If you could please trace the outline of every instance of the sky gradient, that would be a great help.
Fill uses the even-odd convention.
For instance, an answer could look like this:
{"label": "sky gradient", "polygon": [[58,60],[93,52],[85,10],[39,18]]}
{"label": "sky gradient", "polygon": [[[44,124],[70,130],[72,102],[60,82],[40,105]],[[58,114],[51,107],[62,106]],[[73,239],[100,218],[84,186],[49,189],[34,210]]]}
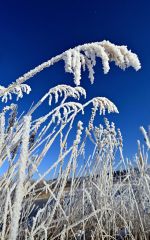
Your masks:
{"label": "sky gradient", "polygon": [[[138,54],[141,62],[142,68],[138,73],[131,68],[123,71],[111,64],[111,68],[108,75],[104,75],[98,59],[95,71],[95,84],[90,86],[90,82],[85,73],[80,84],[87,90],[88,99],[97,96],[105,96],[114,102],[118,108],[120,113],[119,115],[115,114],[110,116],[109,119],[114,121],[117,127],[121,129],[124,140],[124,148],[125,156],[131,157],[136,151],[137,147],[136,143],[137,139],[143,139],[139,131],[139,126],[143,125],[146,129],[150,122],[150,73],[149,69],[150,61],[150,29],[149,25],[150,21],[150,2],[145,0],[141,1],[118,0],[114,1],[110,0],[106,1],[98,0],[77,0],[73,1],[69,0],[58,1],[46,0],[38,1],[40,0],[12,1],[1,1],[0,15],[0,84],[6,86],[16,79],[19,76],[43,62],[56,55],[68,49],[80,44],[97,41],[101,41],[105,39],[119,45],[127,45],[129,49]],[[63,62],[51,68],[46,70],[27,82],[32,88],[32,93],[19,102],[20,110],[27,109],[33,100],[38,100],[49,88],[62,83],[74,85],[72,75],[64,73]],[[47,109],[43,107],[41,114]]]}

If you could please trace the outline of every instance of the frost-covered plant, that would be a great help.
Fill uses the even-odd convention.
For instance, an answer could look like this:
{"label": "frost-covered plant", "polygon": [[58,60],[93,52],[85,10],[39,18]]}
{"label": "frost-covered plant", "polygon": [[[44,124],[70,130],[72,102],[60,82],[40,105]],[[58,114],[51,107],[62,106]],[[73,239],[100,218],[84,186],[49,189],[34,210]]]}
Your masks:
{"label": "frost-covered plant", "polygon": [[[142,150],[138,141],[138,152],[135,157],[136,166],[132,165],[123,158],[123,141],[120,130],[116,128],[114,123],[110,123],[106,117],[103,124],[95,126],[94,121],[97,114],[104,115],[106,111],[110,113],[118,113],[117,107],[108,99],[104,97],[96,97],[82,104],[78,102],[82,96],[86,99],[86,90],[80,87],[82,70],[88,69],[90,82],[94,83],[94,68],[97,58],[101,58],[104,74],[108,73],[110,68],[109,63],[113,61],[119,67],[123,70],[131,66],[137,71],[141,67],[137,55],[128,50],[126,46],[118,46],[105,41],[78,46],[52,58],[25,74],[7,87],[0,86],[0,96],[3,102],[7,102],[12,99],[12,95],[16,95],[17,99],[22,98],[24,93],[30,93],[31,89],[25,82],[39,72],[61,60],[64,60],[65,71],[73,74],[75,87],[67,85],[59,85],[50,89],[25,115],[18,117],[17,106],[13,104],[4,107],[0,114],[0,169],[1,173],[0,180],[0,239],[7,240],[61,239],[113,239],[128,234],[132,240],[139,236],[143,239],[147,239],[150,225],[149,217],[150,181],[148,161],[149,137],[145,130],[141,127],[147,146],[147,151]],[[76,123],[76,116],[85,112],[88,106],[92,106],[88,126],[80,120]],[[37,118],[33,117],[46,99],[49,99],[49,110],[45,115]],[[46,160],[47,169],[42,173],[41,164]],[[76,135],[71,134],[77,124]],[[55,156],[50,152],[55,150]]]}
{"label": "frost-covered plant", "polygon": [[7,101],[9,97],[11,99],[12,94],[16,94],[18,99],[23,97],[23,92],[28,94],[31,89],[28,85],[23,83],[33,76],[61,60],[64,60],[65,64],[65,71],[74,74],[74,82],[76,85],[80,85],[81,75],[81,67],[84,71],[87,66],[89,73],[89,77],[92,84],[94,80],[94,67],[96,63],[96,57],[102,58],[102,62],[104,73],[108,73],[110,68],[109,63],[110,62],[114,61],[116,65],[122,69],[132,66],[135,70],[139,70],[141,67],[139,60],[136,54],[128,50],[126,46],[118,46],[113,44],[108,41],[104,40],[105,41],[99,42],[91,43],[78,46],[72,49],[70,49],[57,56],[52,58],[26,73],[22,77],[17,78],[16,82],[11,83],[8,87],[0,86],[0,96],[2,97],[2,101]]}

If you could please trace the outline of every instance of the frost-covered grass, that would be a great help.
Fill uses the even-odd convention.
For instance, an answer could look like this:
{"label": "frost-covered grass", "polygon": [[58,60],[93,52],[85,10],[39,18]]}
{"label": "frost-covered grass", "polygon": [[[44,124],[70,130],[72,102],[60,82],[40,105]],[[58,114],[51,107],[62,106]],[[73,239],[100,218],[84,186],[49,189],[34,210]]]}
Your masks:
{"label": "frost-covered grass", "polygon": [[[150,143],[148,134],[142,126],[141,128],[146,144],[146,150],[142,149],[138,141],[138,150],[133,163],[123,158],[123,141],[120,130],[115,128],[115,124],[110,122],[104,117],[104,123],[95,127],[94,120],[97,114],[104,115],[105,111],[118,113],[117,107],[108,99],[104,97],[96,97],[82,104],[78,102],[82,96],[86,98],[86,90],[80,87],[81,75],[81,70],[88,69],[91,84],[94,80],[94,67],[96,63],[96,57],[101,57],[104,73],[109,72],[109,62],[114,61],[116,65],[123,69],[132,66],[137,70],[141,68],[137,55],[128,50],[126,46],[116,46],[108,41],[86,44],[67,51],[51,59],[25,74],[7,87],[1,86],[0,91],[1,101],[8,102],[15,93],[18,99],[22,97],[24,92],[29,93],[31,89],[25,82],[39,72],[61,60],[65,61],[65,71],[73,74],[76,87],[65,85],[59,85],[51,89],[23,116],[18,117],[17,106],[13,103],[4,107],[0,114],[0,166],[1,170],[0,187],[0,239],[8,240],[59,239],[63,240],[76,239],[119,239],[119,234],[126,235],[131,239],[148,239],[150,224],[150,171],[148,163],[148,154]],[[92,107],[87,127],[80,119],[75,127],[75,120],[77,115],[84,112],[88,106]],[[38,118],[33,118],[40,107],[47,98],[49,98],[49,111],[45,115]],[[48,197],[45,204],[38,210],[36,204],[43,193]],[[51,161],[50,149],[57,144],[57,152],[55,161]],[[41,174],[40,165],[48,154],[47,168],[45,172]],[[70,134],[76,128],[76,135]],[[68,102],[68,97],[74,99]],[[66,191],[68,181],[70,182],[69,186]],[[51,181],[46,180],[51,176]],[[119,174],[115,174],[116,169]]]}

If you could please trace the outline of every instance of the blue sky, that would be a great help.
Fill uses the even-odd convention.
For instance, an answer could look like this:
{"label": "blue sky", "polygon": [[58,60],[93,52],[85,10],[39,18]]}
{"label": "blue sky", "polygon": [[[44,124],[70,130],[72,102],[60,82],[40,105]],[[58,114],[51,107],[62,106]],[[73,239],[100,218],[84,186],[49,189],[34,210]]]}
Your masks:
{"label": "blue sky", "polygon": [[[73,1],[69,0],[44,0],[40,1],[38,0],[14,1],[8,0],[1,2],[0,15],[0,84],[6,86],[18,77],[42,62],[62,52],[67,49],[83,43],[96,41],[109,40],[114,43],[128,45],[127,47],[138,54],[143,68],[138,73],[132,69],[128,69],[124,72],[119,69],[112,64],[111,69],[108,75],[104,75],[100,64],[97,64],[95,71],[95,83],[91,86],[86,74],[82,78],[82,86],[86,88],[89,99],[95,96],[106,96],[116,104],[121,114],[110,115],[109,119],[114,121],[117,126],[121,129],[124,140],[124,148],[125,156],[132,156],[136,151],[136,140],[142,137],[139,131],[139,126],[144,125],[146,128],[150,122],[150,73],[149,69],[150,61],[150,31],[149,27],[150,19],[150,2],[146,0],[140,1],[118,0],[114,1],[110,0],[77,0]],[[19,102],[20,110],[21,111],[32,103],[33,99],[36,101],[51,87],[61,83],[71,84],[73,87],[73,76],[64,73],[63,64],[61,63],[41,73],[37,76],[27,82],[32,86],[32,93]],[[44,106],[40,113],[41,114],[45,111]]]}

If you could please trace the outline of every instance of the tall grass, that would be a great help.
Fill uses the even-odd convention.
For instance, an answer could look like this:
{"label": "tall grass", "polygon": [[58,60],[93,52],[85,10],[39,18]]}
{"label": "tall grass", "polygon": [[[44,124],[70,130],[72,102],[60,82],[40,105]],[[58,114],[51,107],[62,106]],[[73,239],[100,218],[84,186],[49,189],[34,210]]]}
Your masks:
{"label": "tall grass", "polygon": [[[104,115],[105,111],[118,113],[117,107],[105,97],[96,97],[83,104],[78,102],[83,95],[86,99],[86,92],[83,88],[78,86],[59,85],[49,90],[34,106],[29,109],[25,116],[18,117],[16,104],[4,107],[0,115],[0,165],[1,169],[0,188],[0,238],[13,240],[54,239],[68,240],[73,239],[122,239],[123,235],[131,239],[148,239],[150,223],[149,217],[150,213],[150,172],[148,163],[149,139],[148,133],[141,127],[146,143],[147,150],[141,148],[140,142],[138,142],[138,150],[133,164],[123,157],[123,141],[120,130],[115,128],[115,124],[110,122],[104,117],[104,123],[95,127],[94,120],[97,114]],[[141,67],[137,56],[130,51],[124,46],[117,46],[107,41],[97,43],[86,44],[67,51],[51,59],[25,74],[7,87],[0,86],[0,95],[6,103],[15,93],[18,99],[22,97],[24,92],[29,93],[31,89],[25,82],[43,69],[52,65],[60,60],[65,60],[65,71],[73,73],[75,85],[80,85],[81,75],[81,68],[88,68],[90,81],[94,81],[94,67],[96,63],[96,57],[101,57],[105,74],[109,71],[109,61],[114,61],[116,65],[124,69],[131,66],[137,70]],[[87,106],[91,106],[91,114],[88,125],[84,126],[83,121],[79,121],[75,127],[75,119],[78,114],[84,114]],[[43,116],[33,119],[32,115],[39,109],[47,98],[49,99],[50,110]],[[40,170],[40,166],[47,154],[50,160],[46,162],[47,168],[43,174]],[[55,161],[51,160],[50,150],[57,144],[57,152]],[[76,134],[73,140],[71,133],[76,126]],[[68,101],[68,97],[72,97],[73,101]],[[44,200],[44,205],[38,206]]]}

